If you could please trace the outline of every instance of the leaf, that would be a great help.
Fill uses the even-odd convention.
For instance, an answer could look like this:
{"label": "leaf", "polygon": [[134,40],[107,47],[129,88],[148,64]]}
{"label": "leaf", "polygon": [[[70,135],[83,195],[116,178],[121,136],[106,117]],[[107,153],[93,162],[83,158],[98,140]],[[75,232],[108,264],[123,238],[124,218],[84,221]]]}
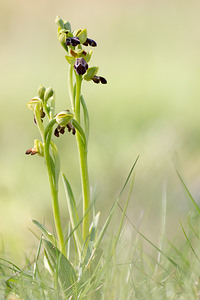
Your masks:
{"label": "leaf", "polygon": [[87,249],[86,255],[84,261],[84,265],[85,267],[88,263],[92,255],[94,249],[94,245],[96,233],[96,229],[95,224],[92,228],[90,233],[90,237]]}
{"label": "leaf", "polygon": [[33,277],[35,280],[37,272],[39,273],[38,265],[38,261],[40,253],[42,241],[42,234],[41,236],[37,252],[35,261],[33,267]]}
{"label": "leaf", "polygon": [[85,130],[85,134],[87,142],[88,142],[89,134],[89,116],[86,104],[84,99],[82,95],[81,94],[80,101],[81,99],[81,103],[83,110],[84,120]]}
{"label": "leaf", "polygon": [[[177,268],[179,268],[179,265],[172,259],[167,255],[158,247],[152,242],[144,235],[142,234],[132,222],[128,217],[126,214],[126,217],[130,224],[141,237],[155,249],[161,253],[167,260]],[[119,204],[118,205],[122,212],[123,210]]]}
{"label": "leaf", "polygon": [[67,295],[73,291],[73,285],[76,283],[77,279],[76,273],[72,265],[66,257],[61,253],[57,247],[47,240],[43,238],[43,243],[45,250],[45,255],[47,259],[47,261],[53,273],[58,276],[58,280],[62,288],[66,295]]}
{"label": "leaf", "polygon": [[67,61],[70,65],[74,66],[76,59],[76,58],[72,56],[66,55],[65,57]]}
{"label": "leaf", "polygon": [[54,160],[54,175],[55,187],[58,192],[58,184],[60,172],[60,159],[59,155],[58,150],[55,144],[51,141],[51,147]]}
{"label": "leaf", "polygon": [[54,245],[56,245],[56,240],[52,234],[47,230],[48,229],[36,220],[32,220],[33,223],[39,228],[41,232],[47,240],[48,240]]}
{"label": "leaf", "polygon": [[70,217],[72,228],[72,229],[76,228],[75,232],[74,230],[74,235],[79,253],[80,255],[82,248],[83,242],[80,227],[77,225],[80,223],[76,206],[73,193],[70,185],[69,182],[64,174],[62,172],[62,177],[65,190],[67,203]]}
{"label": "leaf", "polygon": [[80,135],[85,148],[86,148],[87,145],[86,138],[84,131],[79,123],[78,123],[74,118],[71,123],[72,123],[72,124],[77,130]]}
{"label": "leaf", "polygon": [[79,39],[81,44],[85,42],[87,39],[87,29],[85,29],[81,30],[80,32],[78,32],[77,36]]}
{"label": "leaf", "polygon": [[48,135],[56,122],[56,119],[54,119],[50,121],[47,125],[44,132],[44,138],[46,142]]}

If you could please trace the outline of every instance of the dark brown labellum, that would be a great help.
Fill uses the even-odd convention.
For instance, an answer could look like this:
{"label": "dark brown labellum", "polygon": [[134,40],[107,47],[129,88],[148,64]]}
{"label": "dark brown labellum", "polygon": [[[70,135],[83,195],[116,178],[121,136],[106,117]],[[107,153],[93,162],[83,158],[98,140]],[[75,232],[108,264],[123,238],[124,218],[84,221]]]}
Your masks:
{"label": "dark brown labellum", "polygon": [[29,149],[24,153],[27,155],[31,154],[32,150],[32,149],[33,148]]}
{"label": "dark brown labellum", "polygon": [[59,132],[57,127],[54,132],[54,135],[57,137],[59,137]]}
{"label": "dark brown labellum", "polygon": [[61,127],[59,131],[62,135],[63,134],[65,133],[65,127]]}
{"label": "dark brown labellum", "polygon": [[107,80],[103,77],[100,76],[100,82],[103,84],[107,84]]}
{"label": "dark brown labellum", "polygon": [[80,75],[84,75],[86,72],[88,68],[88,65],[84,58],[77,58],[75,63],[74,65],[74,69],[75,69],[77,74]]}
{"label": "dark brown labellum", "polygon": [[83,44],[84,46],[88,46],[89,45],[93,47],[96,47],[97,45],[97,43],[93,40],[89,38],[87,38],[85,42]]}
{"label": "dark brown labellum", "polygon": [[65,44],[68,46],[70,46],[70,45],[74,47],[76,47],[79,43],[80,45],[80,41],[78,37],[68,37],[66,40]]}
{"label": "dark brown labellum", "polygon": [[100,84],[100,77],[95,75],[92,79],[93,81],[94,82],[98,84],[99,82]]}

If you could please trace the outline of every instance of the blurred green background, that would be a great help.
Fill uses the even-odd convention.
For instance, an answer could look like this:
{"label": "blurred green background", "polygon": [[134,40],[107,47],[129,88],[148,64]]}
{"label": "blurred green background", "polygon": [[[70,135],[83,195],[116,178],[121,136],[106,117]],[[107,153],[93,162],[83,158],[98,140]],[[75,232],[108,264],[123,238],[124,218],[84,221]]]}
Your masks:
{"label": "blurred green background", "polygon": [[[140,155],[136,169],[135,186],[127,214],[136,225],[143,211],[142,230],[154,243],[158,242],[161,219],[161,207],[163,186],[167,187],[167,234],[169,238],[180,228],[179,219],[184,218],[190,208],[176,173],[178,168],[194,196],[199,200],[200,132],[200,21],[199,16],[200,2],[196,0],[187,1],[181,0],[165,1],[159,0],[89,1],[43,0],[28,1],[0,0],[0,98],[1,104],[0,135],[0,228],[1,254],[6,253],[14,262],[19,263],[24,260],[24,252],[28,255],[38,242],[34,236],[28,229],[35,230],[30,219],[34,218],[52,228],[52,216],[50,195],[47,175],[42,158],[25,156],[25,151],[33,145],[33,139],[40,138],[31,113],[26,107],[26,103],[35,95],[39,85],[52,86],[56,93],[57,112],[70,106],[67,88],[67,63],[64,57],[65,53],[57,39],[57,30],[54,20],[57,15],[70,21],[72,28],[87,28],[89,37],[97,41],[98,45],[94,50],[91,64],[100,66],[99,74],[106,77],[108,82],[106,86],[85,82],[83,90],[90,114],[91,127],[89,151],[89,167],[91,184],[96,192],[96,208],[101,211],[101,223],[105,220],[109,210],[117,196],[136,157]],[[63,165],[62,169],[67,175],[73,187],[76,198],[80,199],[80,184],[75,139],[67,134],[57,140]],[[63,190],[60,191],[63,223],[67,221],[67,210]]]}

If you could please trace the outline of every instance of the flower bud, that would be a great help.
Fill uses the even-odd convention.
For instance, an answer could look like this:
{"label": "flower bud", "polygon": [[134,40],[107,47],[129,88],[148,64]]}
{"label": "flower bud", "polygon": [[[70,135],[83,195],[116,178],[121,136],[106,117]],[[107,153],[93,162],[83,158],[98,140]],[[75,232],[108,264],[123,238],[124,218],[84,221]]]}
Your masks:
{"label": "flower bud", "polygon": [[35,97],[29,101],[26,106],[32,111],[34,111],[36,105],[42,105],[41,99],[39,97]]}
{"label": "flower bud", "polygon": [[86,62],[84,58],[77,58],[75,64],[74,63],[74,68],[76,71],[77,75],[84,75],[86,72],[88,68],[88,64]]}
{"label": "flower bud", "polygon": [[44,86],[40,85],[37,92],[39,98],[43,100],[44,98],[44,94],[46,90]]}
{"label": "flower bud", "polygon": [[54,93],[52,88],[50,87],[48,87],[45,92],[44,95],[44,101],[48,101],[49,98],[53,96],[53,92]]}
{"label": "flower bud", "polygon": [[65,126],[73,119],[74,115],[69,111],[65,110],[66,111],[62,111],[56,115],[56,121],[59,126]]}
{"label": "flower bud", "polygon": [[34,147],[29,149],[24,153],[28,155],[30,154],[33,155],[38,154],[40,156],[44,157],[44,147],[43,145],[39,140],[35,139],[34,142]]}
{"label": "flower bud", "polygon": [[65,44],[66,42],[66,37],[67,39],[66,34],[67,33],[61,32],[63,33],[59,33],[58,37],[61,44]]}
{"label": "flower bud", "polygon": [[62,29],[66,28],[65,27],[63,20],[58,16],[57,16],[55,20],[55,23]]}
{"label": "flower bud", "polygon": [[65,23],[64,21],[64,27],[66,30],[67,31],[71,32],[71,24],[70,23],[66,21]]}
{"label": "flower bud", "polygon": [[44,146],[43,145],[39,140],[35,139],[34,142],[34,148],[36,151],[38,155],[43,156],[44,156]]}

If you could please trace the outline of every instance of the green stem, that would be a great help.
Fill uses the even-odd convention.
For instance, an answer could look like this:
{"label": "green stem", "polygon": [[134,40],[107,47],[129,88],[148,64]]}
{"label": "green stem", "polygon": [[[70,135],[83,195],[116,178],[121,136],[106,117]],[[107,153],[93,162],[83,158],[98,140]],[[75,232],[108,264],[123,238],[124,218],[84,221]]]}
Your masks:
{"label": "green stem", "polygon": [[[53,211],[55,224],[59,242],[59,245],[61,250],[65,255],[65,243],[61,224],[61,220],[60,216],[58,198],[58,191],[56,187],[56,180],[54,175],[53,172],[51,164],[50,148],[51,137],[52,133],[52,127],[50,130],[49,129],[47,135],[44,129],[43,124],[41,121],[41,119],[39,111],[39,107],[35,107],[35,116],[38,127],[44,143],[44,150],[45,158],[47,169],[49,180],[51,192],[51,195],[53,203]],[[54,124],[56,120],[52,120],[49,124],[51,125],[51,128]]]}
{"label": "green stem", "polygon": [[73,87],[73,68],[70,64],[69,71],[69,78],[68,82],[69,92],[71,104],[72,110],[74,113],[74,108],[75,104],[74,102]]}
{"label": "green stem", "polygon": [[45,155],[45,157],[47,169],[49,180],[50,185],[51,193],[53,208],[54,221],[55,223],[57,234],[58,237],[60,250],[65,254],[66,254],[64,237],[62,229],[61,222],[59,207],[58,196],[58,190],[56,187],[55,179],[54,177],[52,168],[51,163],[51,158],[49,150],[51,138],[52,129],[50,131],[47,138],[44,143]]}
{"label": "green stem", "polygon": [[[80,168],[81,174],[82,193],[83,199],[83,213],[84,219],[83,217],[82,233],[84,242],[85,242],[89,234],[90,218],[90,213],[89,209],[90,205],[90,196],[89,179],[87,161],[87,148],[84,144],[79,132],[78,131],[76,136],[77,140],[77,143],[79,155]],[[82,78],[80,75],[76,75],[76,87],[75,108],[75,119],[80,125],[80,104],[81,88]]]}

